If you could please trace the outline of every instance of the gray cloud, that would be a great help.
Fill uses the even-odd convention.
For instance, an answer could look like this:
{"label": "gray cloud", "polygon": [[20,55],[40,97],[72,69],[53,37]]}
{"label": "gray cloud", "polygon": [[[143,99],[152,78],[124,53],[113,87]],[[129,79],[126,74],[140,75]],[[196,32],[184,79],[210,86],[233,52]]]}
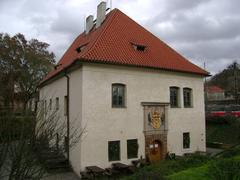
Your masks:
{"label": "gray cloud", "polygon": [[[214,74],[234,60],[240,60],[240,52],[238,49],[240,46],[240,0],[153,0],[149,1],[143,0],[119,0],[113,2],[113,6],[118,8],[157,36],[193,62],[203,67],[203,63],[206,62],[208,70]],[[57,55],[57,60],[60,58],[77,35],[83,31],[84,21],[84,17],[90,14],[96,15],[96,6],[101,0],[48,0],[47,2],[34,0],[0,0],[0,32],[7,32],[13,35],[19,32],[25,34],[27,38],[35,38],[47,42],[51,45],[49,49]]]}
{"label": "gray cloud", "polygon": [[171,12],[176,11],[188,10],[189,9],[195,8],[202,4],[206,4],[204,3],[212,1],[210,0],[193,0],[195,1],[189,0],[182,1],[176,0],[170,0],[172,1],[167,1],[166,4],[166,10]]}

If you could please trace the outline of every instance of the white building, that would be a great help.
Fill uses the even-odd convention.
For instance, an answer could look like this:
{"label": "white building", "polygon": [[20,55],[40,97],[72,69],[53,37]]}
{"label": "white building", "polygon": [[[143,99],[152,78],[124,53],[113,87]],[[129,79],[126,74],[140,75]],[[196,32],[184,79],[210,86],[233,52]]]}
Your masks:
{"label": "white building", "polygon": [[207,86],[206,89],[207,100],[212,101],[219,101],[227,99],[225,97],[225,91],[221,88],[217,86]]}
{"label": "white building", "polygon": [[[158,161],[165,157],[167,152],[178,155],[206,150],[205,143],[204,96],[203,77],[209,74],[187,60],[152,34],[117,9],[112,10],[105,17],[106,3],[102,2],[98,7],[96,24],[92,16],[88,16],[86,24],[86,31],[79,35],[60,60],[56,69],[48,74],[41,84],[40,93],[40,100],[49,103],[59,103],[59,114],[63,121],[71,123],[75,120],[80,128],[85,131],[77,145],[69,151],[69,159],[74,170],[77,174],[88,166],[96,165],[103,168],[110,167],[113,162],[121,162],[129,165],[133,159],[147,158],[152,162]],[[68,113],[60,110],[65,108],[69,109]]]}

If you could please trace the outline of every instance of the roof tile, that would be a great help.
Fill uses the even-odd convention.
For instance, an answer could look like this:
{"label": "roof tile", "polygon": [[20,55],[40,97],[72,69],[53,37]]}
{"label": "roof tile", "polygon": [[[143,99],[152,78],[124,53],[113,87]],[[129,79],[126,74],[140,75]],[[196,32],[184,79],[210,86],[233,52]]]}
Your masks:
{"label": "roof tile", "polygon": [[[146,67],[163,69],[168,70],[192,73],[203,75],[208,75],[208,72],[193,64],[171,48],[166,44],[144,28],[138,24],[118,9],[115,9],[109,13],[101,26],[97,29],[94,27],[88,35],[84,32],[78,36],[60,60],[58,64],[62,64],[57,69],[49,73],[42,82],[47,80],[65,69],[76,61],[94,62],[140,66],[141,67]],[[146,46],[146,50],[142,52],[136,50],[132,47],[132,43]],[[75,50],[86,43],[88,45],[79,53]]]}

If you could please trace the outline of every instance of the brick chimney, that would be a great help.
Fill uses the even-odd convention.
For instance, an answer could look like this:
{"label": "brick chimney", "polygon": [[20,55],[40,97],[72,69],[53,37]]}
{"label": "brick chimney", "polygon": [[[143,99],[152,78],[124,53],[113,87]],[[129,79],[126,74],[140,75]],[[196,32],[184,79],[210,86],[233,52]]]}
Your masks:
{"label": "brick chimney", "polygon": [[96,28],[100,27],[102,23],[105,19],[106,15],[106,2],[102,1],[97,7],[97,17],[96,24]]}

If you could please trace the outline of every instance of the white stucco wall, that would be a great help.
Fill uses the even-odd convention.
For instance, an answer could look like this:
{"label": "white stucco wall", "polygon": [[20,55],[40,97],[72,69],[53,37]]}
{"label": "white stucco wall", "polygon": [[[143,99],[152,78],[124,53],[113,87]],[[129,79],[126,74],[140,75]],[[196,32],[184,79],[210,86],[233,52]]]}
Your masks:
{"label": "white stucco wall", "polygon": [[[70,77],[69,94],[70,92],[69,106],[70,126],[70,135],[73,135],[72,141],[76,139],[79,134],[83,134],[84,136],[85,131],[83,126],[82,125],[82,75],[82,70],[80,67],[78,70],[71,72],[69,76]],[[73,144],[70,148],[70,161],[72,166],[75,173],[79,175],[80,170],[81,166],[81,146],[82,138],[84,137],[80,137],[77,144]],[[79,128],[79,132],[76,134],[73,133],[74,129],[75,130]]]}
{"label": "white stucco wall", "polygon": [[[205,133],[204,104],[203,77],[196,75],[156,70],[150,70],[139,68],[105,65],[83,64],[82,68],[77,69],[70,74],[70,121],[74,121],[76,125],[85,129],[80,142],[70,151],[70,159],[76,173],[79,174],[80,170],[84,170],[85,166],[96,165],[103,168],[108,167],[114,162],[108,162],[108,141],[120,140],[121,155],[121,162],[126,163],[130,163],[133,159],[127,160],[127,139],[138,139],[139,149],[138,154],[138,158],[145,157],[145,140],[143,132],[143,107],[140,102],[169,102],[169,86],[177,86],[180,88],[181,108],[168,108],[168,151],[179,155],[190,152],[199,151],[205,151]],[[122,83],[126,85],[126,108],[112,108],[112,83]],[[53,92],[60,97],[60,105],[63,105],[63,99],[66,94],[66,79],[64,77],[44,87],[40,91],[40,100],[46,92]],[[193,93],[193,108],[184,108],[182,90],[185,87],[191,88]],[[191,142],[190,149],[184,151],[182,143],[182,132],[190,132]]]}
{"label": "white stucco wall", "polygon": [[[45,101],[47,104],[47,113],[49,114],[55,111],[56,111],[56,99],[58,96],[59,100],[59,110],[57,110],[57,114],[61,119],[62,122],[66,121],[66,117],[64,114],[64,96],[68,95],[67,94],[67,85],[66,87],[67,82],[66,78],[61,78],[41,88],[40,91],[39,98],[40,102]],[[52,110],[50,110],[49,105],[50,99],[52,99]]]}
{"label": "white stucco wall", "polygon": [[[57,137],[56,133],[62,134],[62,139],[60,136],[59,139],[59,146],[64,146],[64,137],[63,137],[67,132],[67,117],[64,112],[64,98],[67,94],[67,81],[65,77],[58,79],[51,83],[45,86],[40,88],[39,95],[39,101],[40,101],[38,105],[38,112],[44,113],[44,116],[40,116],[46,119],[48,125],[47,126],[51,125],[51,126],[57,122],[58,126],[56,129],[59,129],[59,133],[55,131],[52,138],[50,143],[51,145],[56,147]],[[59,100],[59,107],[57,110],[56,99],[57,97]],[[52,101],[52,106],[50,109],[50,98]],[[61,126],[65,128],[59,128]]]}
{"label": "white stucco wall", "polygon": [[[177,86],[180,88],[181,100],[181,108],[169,108],[168,117],[168,151],[181,155],[184,153],[198,151],[205,151],[205,131],[204,108],[203,79],[202,77],[187,74],[149,70],[105,65],[84,65],[83,68],[83,116],[82,123],[86,125],[87,129],[86,135],[82,143],[82,149],[81,153],[82,159],[82,167],[93,165],[97,165],[101,167],[106,167],[110,166],[112,162],[108,162],[108,141],[117,140],[121,140],[121,162],[126,163],[131,163],[127,158],[127,147],[126,143],[127,139],[138,139],[139,147],[138,157],[145,156],[145,143],[143,131],[143,108],[140,102],[169,102],[169,86]],[[126,108],[112,108],[111,103],[111,87],[112,83],[122,83],[126,85]],[[193,93],[193,108],[183,108],[182,88],[188,87],[192,89]],[[182,144],[182,132],[190,132],[191,142],[191,146],[189,150],[184,150]]]}

